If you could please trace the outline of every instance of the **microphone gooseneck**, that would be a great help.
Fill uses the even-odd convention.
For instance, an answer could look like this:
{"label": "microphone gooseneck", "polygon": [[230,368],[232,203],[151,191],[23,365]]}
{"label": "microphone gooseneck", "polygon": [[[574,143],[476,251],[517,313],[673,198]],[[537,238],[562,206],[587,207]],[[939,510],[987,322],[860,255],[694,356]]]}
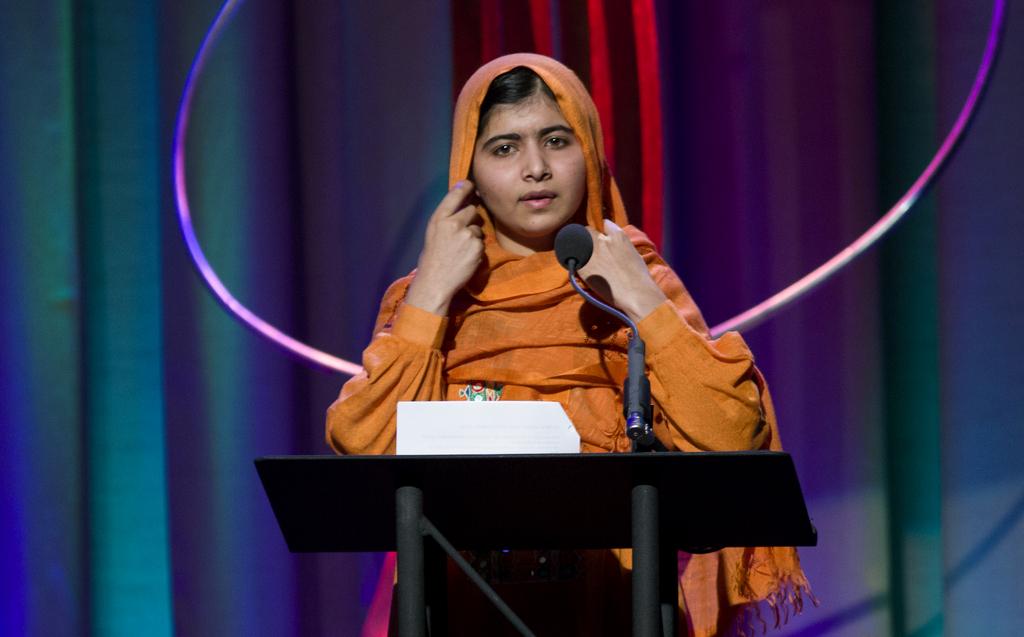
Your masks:
{"label": "microphone gooseneck", "polygon": [[651,422],[652,416],[650,393],[650,384],[645,372],[645,346],[635,322],[618,309],[601,301],[583,289],[577,278],[577,270],[588,262],[593,253],[593,241],[587,229],[578,224],[570,224],[561,229],[555,239],[556,258],[568,270],[570,285],[589,303],[618,318],[629,326],[632,332],[628,345],[628,371],[623,390],[623,406],[627,435],[633,442],[633,448],[651,448],[656,442]]}

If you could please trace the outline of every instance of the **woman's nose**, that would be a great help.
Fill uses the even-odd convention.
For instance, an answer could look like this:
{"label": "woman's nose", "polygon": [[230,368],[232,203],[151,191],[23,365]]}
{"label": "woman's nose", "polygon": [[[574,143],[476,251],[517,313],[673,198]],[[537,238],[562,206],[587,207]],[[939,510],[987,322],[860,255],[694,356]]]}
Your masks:
{"label": "woman's nose", "polygon": [[551,177],[550,168],[547,159],[541,149],[534,147],[528,147],[523,156],[524,162],[522,167],[524,179],[536,181],[543,181]]}

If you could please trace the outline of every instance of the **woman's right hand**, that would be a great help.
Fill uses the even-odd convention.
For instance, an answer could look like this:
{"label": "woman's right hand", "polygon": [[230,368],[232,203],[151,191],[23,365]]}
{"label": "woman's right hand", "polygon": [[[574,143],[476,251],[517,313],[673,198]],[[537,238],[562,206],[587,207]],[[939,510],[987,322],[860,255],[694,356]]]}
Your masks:
{"label": "woman's right hand", "polygon": [[474,190],[472,182],[464,180],[455,185],[440,202],[427,225],[424,247],[419,259],[415,276],[408,290],[405,302],[440,316],[447,315],[451,299],[470,279],[481,262],[484,249],[480,215],[473,204],[463,205]]}

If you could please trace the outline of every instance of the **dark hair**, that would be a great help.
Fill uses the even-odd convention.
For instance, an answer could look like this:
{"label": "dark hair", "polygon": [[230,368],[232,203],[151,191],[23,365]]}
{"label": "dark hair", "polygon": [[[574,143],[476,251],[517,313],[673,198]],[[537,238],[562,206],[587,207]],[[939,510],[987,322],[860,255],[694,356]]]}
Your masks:
{"label": "dark hair", "polygon": [[542,93],[555,101],[554,93],[535,72],[526,66],[519,66],[496,77],[491,83],[481,104],[478,131],[482,131],[486,126],[489,114],[493,107],[497,105],[507,105],[520,103],[538,94]]}

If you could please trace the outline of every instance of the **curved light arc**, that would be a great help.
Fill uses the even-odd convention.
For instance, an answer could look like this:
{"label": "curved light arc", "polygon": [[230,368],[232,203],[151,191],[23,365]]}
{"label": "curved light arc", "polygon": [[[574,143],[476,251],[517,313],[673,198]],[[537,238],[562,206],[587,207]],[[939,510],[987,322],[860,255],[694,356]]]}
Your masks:
{"label": "curved light arc", "polygon": [[353,375],[359,373],[362,368],[358,365],[310,346],[288,335],[253,313],[230,292],[217,275],[207,259],[198,241],[192,222],[186,182],[186,138],[196,81],[205,65],[209,52],[241,0],[227,0],[222,6],[209,30],[203,40],[187,77],[182,99],[178,111],[173,144],[173,175],[180,230],[193,262],[201,278],[216,298],[229,313],[258,334],[266,338],[289,353],[322,369]]}
{"label": "curved light arc", "polygon": [[711,328],[712,336],[716,337],[728,331],[748,329],[758,325],[817,287],[871,247],[902,219],[934,181],[958,145],[975,113],[986,86],[996,57],[1005,15],[1005,0],[994,0],[993,15],[983,57],[967,99],[962,107],[954,124],[934,156],[920,175],[900,199],[877,221],[860,236],[840,252],[806,275],[760,303],[726,321]]}
{"label": "curved light arc", "polygon": [[[1005,0],[994,0],[992,20],[983,57],[968,96],[954,124],[935,155],[906,192],[879,220],[848,246],[814,270],[762,302],[711,329],[713,337],[728,331],[748,329],[756,326],[823,283],[875,244],[912,208],[949,160],[973,117],[988,82],[998,49],[1005,18]],[[354,375],[363,370],[361,366],[308,345],[284,333],[255,314],[231,294],[208,262],[195,234],[187,191],[185,163],[186,137],[196,81],[204,67],[209,53],[232,15],[243,0],[226,0],[202,41],[187,77],[177,115],[173,146],[173,175],[179,224],[185,244],[200,277],[221,305],[236,319],[290,354],[321,369]]]}

